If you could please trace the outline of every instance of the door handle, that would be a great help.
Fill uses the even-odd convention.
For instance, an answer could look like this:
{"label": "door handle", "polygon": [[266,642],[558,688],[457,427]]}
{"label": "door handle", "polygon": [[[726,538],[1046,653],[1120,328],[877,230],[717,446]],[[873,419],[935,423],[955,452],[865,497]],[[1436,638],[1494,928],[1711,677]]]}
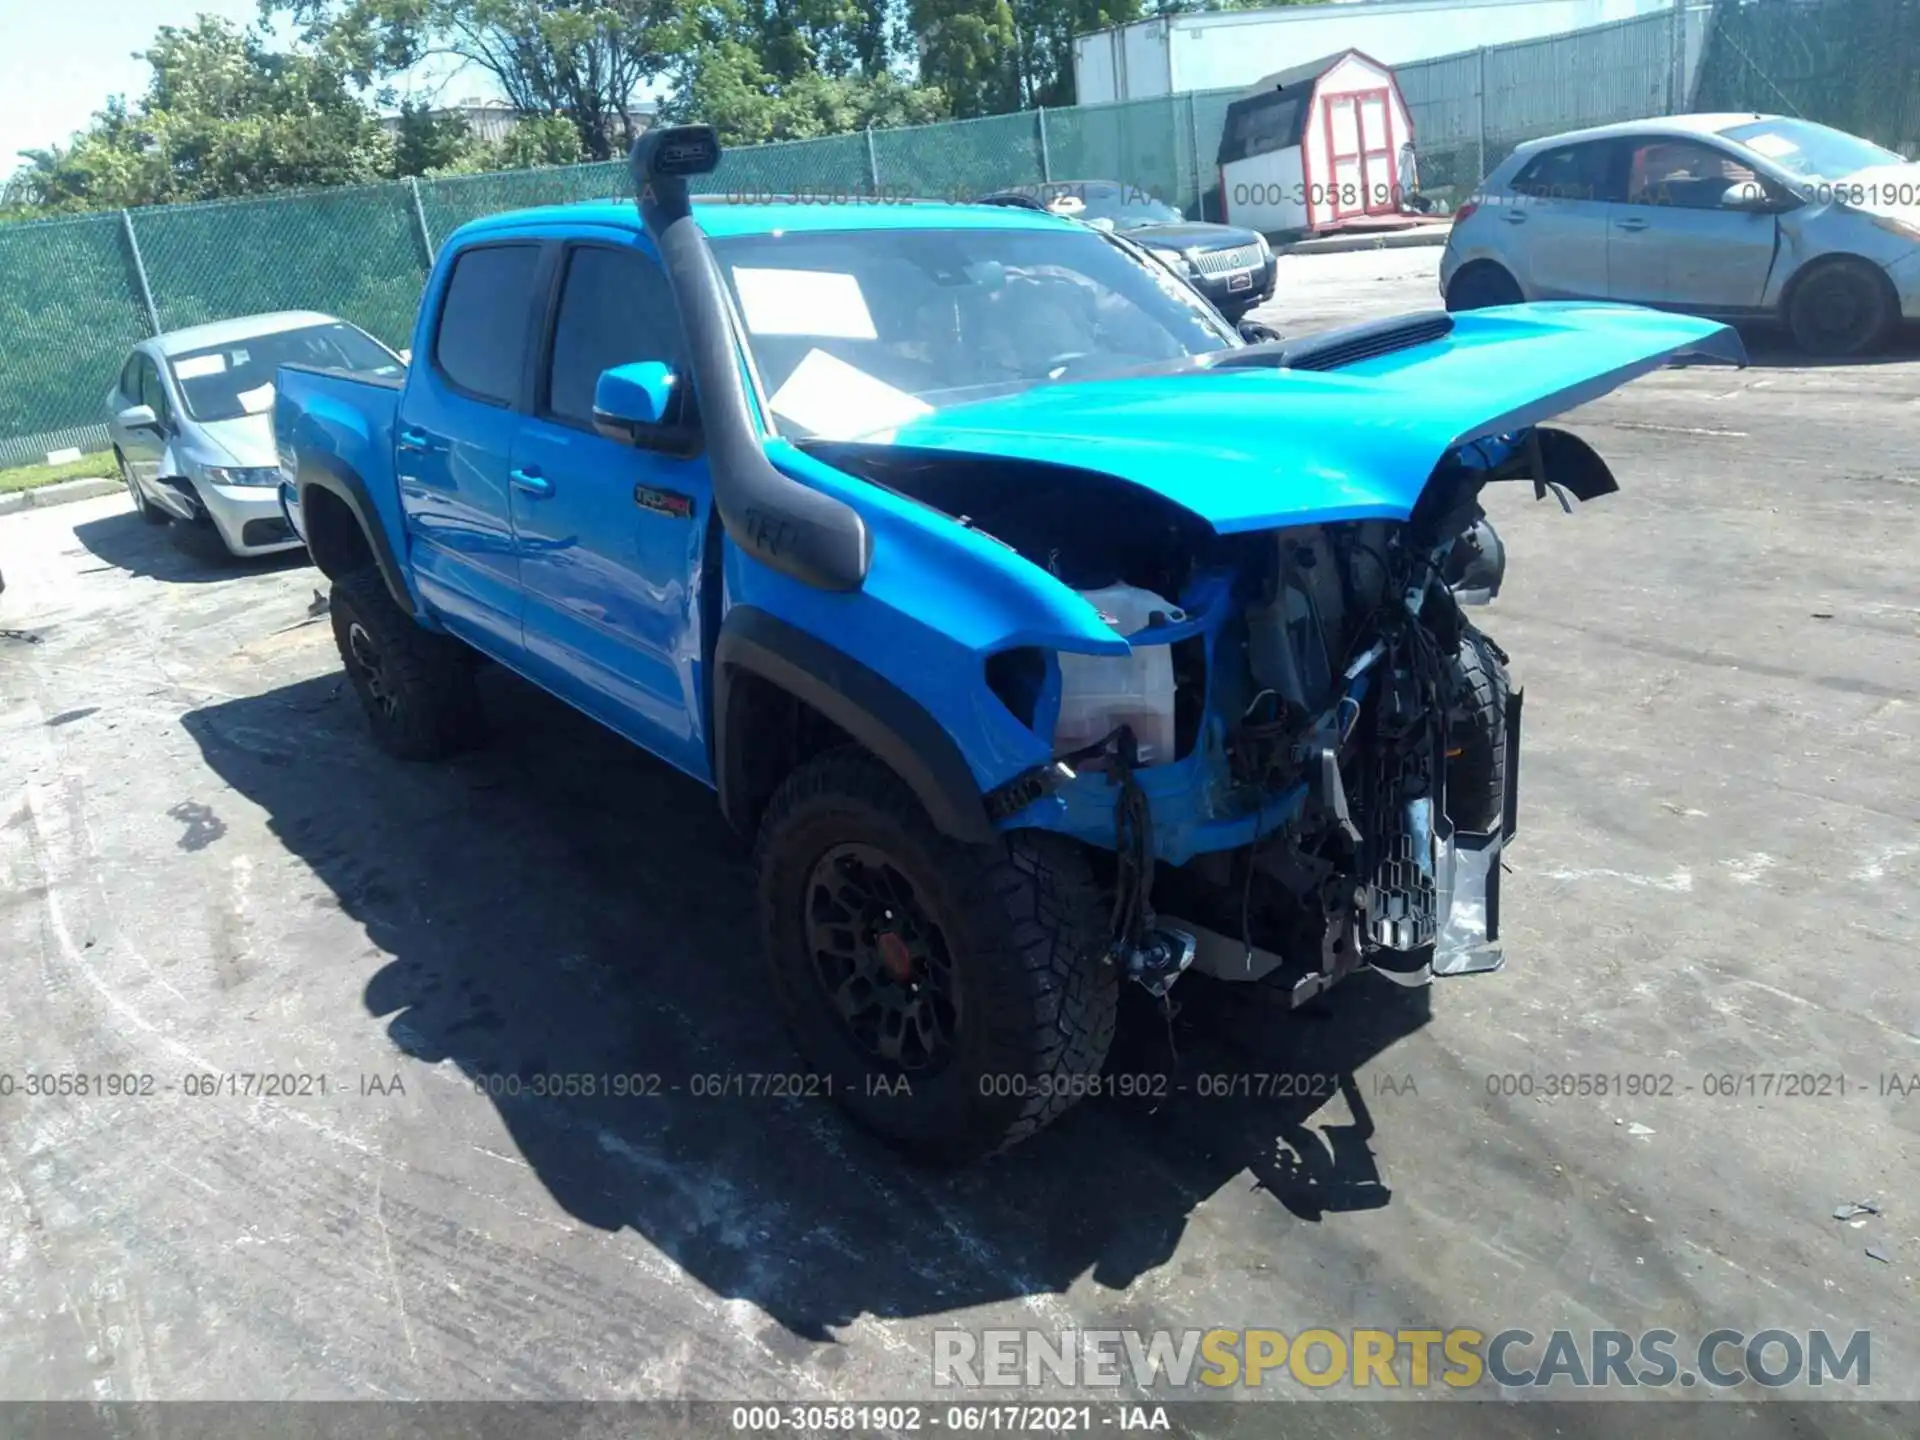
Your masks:
{"label": "door handle", "polygon": [[510,480],[514,488],[534,497],[547,497],[553,492],[553,483],[534,469],[513,468],[510,472]]}
{"label": "door handle", "polygon": [[1649,222],[1643,219],[1631,218],[1616,222],[1617,227],[1630,232],[1637,232],[1648,228]]}
{"label": "door handle", "polygon": [[397,439],[397,449],[403,452],[421,453],[430,450],[429,438],[425,433],[414,430],[402,430]]}
{"label": "door handle", "polygon": [[1527,217],[1524,212],[1517,210],[1511,210],[1503,213],[1502,218],[1507,223],[1516,225],[1525,223]]}

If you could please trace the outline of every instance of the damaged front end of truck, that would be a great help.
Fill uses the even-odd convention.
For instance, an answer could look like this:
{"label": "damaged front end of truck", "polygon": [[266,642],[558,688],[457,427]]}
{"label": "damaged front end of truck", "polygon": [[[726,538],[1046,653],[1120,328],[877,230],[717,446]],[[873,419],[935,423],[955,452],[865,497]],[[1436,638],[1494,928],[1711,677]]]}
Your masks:
{"label": "damaged front end of truck", "polygon": [[1501,851],[1516,832],[1522,701],[1498,644],[1468,619],[1496,585],[1505,560],[1480,503],[1487,486],[1518,482],[1570,509],[1618,488],[1606,464],[1582,438],[1537,421],[1672,360],[1743,362],[1738,338],[1720,326],[1626,310],[1539,307],[1533,317],[1422,315],[1325,334],[1305,343],[1248,346],[1163,373],[1027,392],[808,452],[990,534],[1085,599],[1129,646],[1125,656],[1089,656],[1033,645],[995,651],[985,677],[999,701],[1051,748],[1048,759],[993,788],[986,798],[996,824],[1058,831],[1112,855],[1113,963],[1159,996],[1188,968],[1225,980],[1262,983],[1296,1005],[1367,965],[1404,984],[1499,967]]}
{"label": "damaged front end of truck", "polygon": [[[932,716],[965,750],[993,831],[1067,835],[1100,859],[1113,966],[1160,997],[1188,970],[1271,987],[1296,1005],[1366,966],[1409,984],[1499,966],[1501,854],[1516,832],[1522,703],[1499,646],[1468,618],[1498,585],[1504,558],[1480,503],[1487,486],[1519,483],[1570,508],[1618,488],[1604,461],[1581,439],[1546,420],[1672,363],[1746,363],[1738,336],[1722,325],[1626,307],[1545,304],[1455,316],[1435,313],[1077,378],[1072,353],[1043,382],[844,434],[787,441],[759,427],[769,402],[741,349],[725,280],[670,184],[640,202],[680,299],[713,462],[715,508],[739,551],[818,594],[911,595],[919,577],[873,584],[889,563],[888,539],[922,523],[896,507],[939,516],[957,575],[991,574],[990,621],[924,603],[929,637],[944,630],[975,667],[964,685],[919,679],[923,657],[900,657]],[[696,136],[658,141],[635,184],[714,163]],[[823,629],[844,612],[799,599]]]}

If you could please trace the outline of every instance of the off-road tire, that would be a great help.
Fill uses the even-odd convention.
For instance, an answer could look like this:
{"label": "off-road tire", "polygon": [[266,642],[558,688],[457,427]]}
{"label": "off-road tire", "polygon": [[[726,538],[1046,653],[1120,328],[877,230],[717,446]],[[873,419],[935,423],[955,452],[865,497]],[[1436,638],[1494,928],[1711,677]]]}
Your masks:
{"label": "off-road tire", "polygon": [[1445,798],[1448,820],[1456,830],[1482,834],[1496,831],[1503,822],[1507,776],[1507,708],[1511,685],[1504,665],[1485,635],[1468,625],[1454,661],[1455,711],[1449,729]]}
{"label": "off-road tire", "polygon": [[1806,354],[1820,358],[1850,358],[1874,353],[1886,343],[1899,317],[1898,301],[1884,273],[1876,266],[1855,257],[1840,257],[1818,262],[1796,279],[1786,300],[1785,319],[1797,346]]}
{"label": "off-road tire", "polygon": [[[789,776],[769,803],[755,845],[760,925],[779,1007],[802,1058],[859,1123],[925,1163],[962,1165],[1026,1139],[1064,1113],[1097,1083],[1115,1028],[1120,979],[1104,954],[1104,921],[1088,859],[1070,840],[1047,834],[1017,834],[988,846],[967,846],[939,832],[906,785],[866,751],[850,746],[819,755]],[[829,998],[809,947],[806,907],[816,865],[837,846],[872,846],[917,886],[945,940],[961,1002],[951,1050],[940,1067],[905,1075],[908,1090],[898,1086],[899,1069],[861,1049]]]}
{"label": "off-road tire", "polygon": [[481,730],[478,696],[460,642],[420,627],[397,605],[378,571],[370,568],[341,576],[333,582],[330,604],[331,627],[349,679],[366,712],[375,742],[388,753],[405,760],[432,760],[456,753],[475,742]]}
{"label": "off-road tire", "polygon": [[152,503],[134,482],[123,455],[115,448],[114,455],[120,478],[135,506],[136,514],[149,526],[163,526],[168,524],[171,518],[167,513]]}
{"label": "off-road tire", "polygon": [[1470,264],[1454,277],[1445,294],[1445,309],[1456,312],[1522,303],[1525,297],[1518,284],[1504,268],[1492,262],[1478,261]]}

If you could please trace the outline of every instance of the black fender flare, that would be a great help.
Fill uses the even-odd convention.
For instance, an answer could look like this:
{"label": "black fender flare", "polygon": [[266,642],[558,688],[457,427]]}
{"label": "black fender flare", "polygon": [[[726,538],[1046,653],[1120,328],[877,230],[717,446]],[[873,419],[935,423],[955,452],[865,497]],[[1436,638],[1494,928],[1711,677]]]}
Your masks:
{"label": "black fender flare", "polygon": [[764,679],[816,710],[894,771],[913,792],[939,830],[967,844],[988,844],[998,840],[979,787],[953,738],[925,708],[876,671],[757,606],[734,605],[724,619],[714,648],[712,694],[713,754],[716,786],[724,815],[743,832],[748,828],[743,778],[753,728],[731,705],[742,672]]}
{"label": "black fender flare", "polygon": [[341,501],[353,517],[363,535],[392,597],[405,614],[418,619],[418,610],[405,583],[403,571],[364,480],[348,466],[329,457],[302,456],[297,464],[296,487],[310,540],[313,526],[310,498],[313,491],[322,490]]}

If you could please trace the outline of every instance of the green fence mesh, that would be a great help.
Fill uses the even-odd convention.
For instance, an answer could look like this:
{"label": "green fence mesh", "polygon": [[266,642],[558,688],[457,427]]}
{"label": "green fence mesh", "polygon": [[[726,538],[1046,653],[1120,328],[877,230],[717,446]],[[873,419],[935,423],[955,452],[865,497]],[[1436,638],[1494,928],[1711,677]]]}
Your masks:
{"label": "green fence mesh", "polygon": [[39,461],[47,451],[77,445],[91,450],[105,445],[104,412],[106,393],[130,345],[148,332],[119,214],[0,226],[0,466]]}
{"label": "green fence mesh", "polygon": [[[0,226],[0,465],[32,461],[54,447],[104,445],[103,397],[131,342],[152,332],[129,237],[137,244],[162,329],[275,308],[312,308],[342,315],[396,345],[406,345],[430,253],[467,220],[511,209],[629,195],[624,164],[612,163],[461,177]],[[1904,149],[1920,143],[1920,0],[1681,0],[1682,10],[1405,65],[1395,72],[1413,118],[1423,190],[1456,201],[1517,143],[1575,128],[1691,108],[1776,110],[1805,115]],[[955,198],[1036,180],[1113,179],[1161,196],[1191,214],[1218,217],[1216,154],[1227,105],[1240,91],[1223,90],[731,149],[700,190],[742,196]]]}
{"label": "green fence mesh", "polygon": [[217,319],[279,309],[312,309],[340,315],[392,344],[405,345],[427,262],[405,185],[384,185],[243,201],[161,207],[135,212],[134,224],[163,331]]}
{"label": "green fence mesh", "polygon": [[1920,0],[1747,0],[1716,7],[1700,64],[1697,105],[1704,110],[1756,110],[1797,115],[1859,134],[1908,156],[1920,148]]}
{"label": "green fence mesh", "polygon": [[[504,211],[547,205],[617,198],[630,192],[624,162],[603,162],[594,164],[449,177],[417,181],[421,212],[432,244],[436,247],[461,226],[471,220]],[[404,194],[408,186],[391,187]]]}
{"label": "green fence mesh", "polygon": [[872,132],[875,166],[882,195],[962,200],[1008,185],[1039,181],[1041,173],[1037,120],[1033,113],[1017,113],[959,122]]}
{"label": "green fence mesh", "polygon": [[1110,179],[1184,209],[1196,205],[1203,175],[1211,178],[1218,147],[1217,130],[1197,145],[1193,122],[1194,108],[1191,96],[1182,95],[1049,111],[1046,118],[1050,180]]}

